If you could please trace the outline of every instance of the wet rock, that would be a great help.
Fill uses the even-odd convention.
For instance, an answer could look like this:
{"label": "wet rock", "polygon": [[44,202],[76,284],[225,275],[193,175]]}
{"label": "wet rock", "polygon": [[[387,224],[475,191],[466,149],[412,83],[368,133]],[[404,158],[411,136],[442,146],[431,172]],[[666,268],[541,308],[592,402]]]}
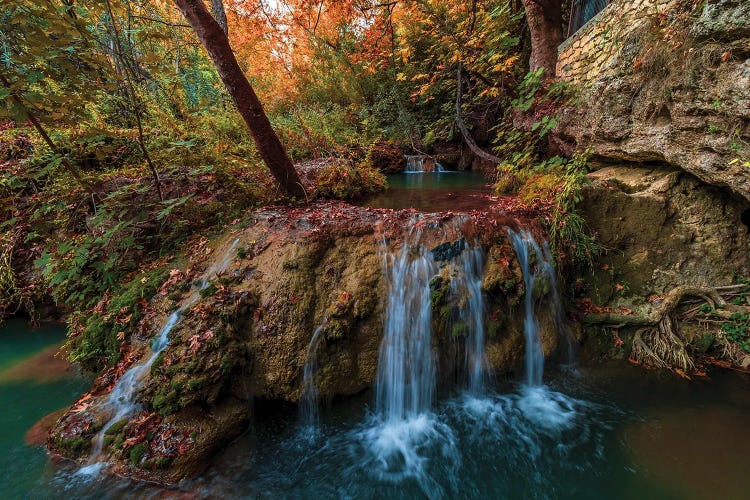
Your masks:
{"label": "wet rock", "polygon": [[467,245],[465,240],[462,239],[454,242],[446,242],[439,245],[432,249],[432,253],[435,260],[442,261],[447,261],[459,255]]}
{"label": "wet rock", "polygon": [[[383,273],[384,253],[400,250],[409,231],[422,234],[418,244],[437,253],[441,268],[434,290],[446,293],[450,288],[454,259],[466,246],[465,236],[485,248],[489,258],[485,279],[486,303],[495,325],[488,341],[489,358],[495,370],[510,371],[521,367],[523,356],[523,314],[519,299],[524,292],[518,264],[507,238],[505,221],[513,220],[513,213],[430,214],[362,208],[336,202],[319,202],[302,208],[272,207],[257,211],[208,245],[216,255],[233,244],[226,271],[206,281],[200,293],[189,287],[158,296],[150,305],[129,364],[120,366],[99,378],[92,395],[83,396],[52,430],[49,445],[56,453],[84,461],[92,447],[92,439],[113,414],[103,403],[119,375],[148,357],[150,337],[160,330],[169,313],[191,293],[193,298],[169,334],[169,343],[152,364],[135,396],[142,410],[111,426],[104,437],[104,454],[115,462],[115,473],[171,484],[201,472],[215,452],[246,429],[251,401],[258,399],[297,402],[301,395],[303,370],[312,333],[324,323],[323,338],[317,350],[316,388],[323,399],[355,394],[375,384],[388,284]],[[462,297],[435,297],[436,316],[446,321],[437,321],[434,334],[441,378],[450,379],[464,365],[458,348],[467,336],[455,319]],[[551,318],[542,319],[545,352],[549,355],[556,349],[557,334]],[[186,269],[171,274],[195,279],[205,272]]]}
{"label": "wet rock", "polygon": [[61,417],[68,411],[67,407],[55,411],[45,416],[35,423],[26,433],[24,437],[25,443],[30,446],[42,446],[46,444],[47,438],[51,430],[60,417]]}

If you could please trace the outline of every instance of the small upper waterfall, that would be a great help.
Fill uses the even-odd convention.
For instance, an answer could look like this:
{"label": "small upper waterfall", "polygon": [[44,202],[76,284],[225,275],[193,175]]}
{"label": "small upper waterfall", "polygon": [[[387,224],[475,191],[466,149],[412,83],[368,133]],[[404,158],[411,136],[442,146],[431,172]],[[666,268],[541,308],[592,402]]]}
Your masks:
{"label": "small upper waterfall", "polygon": [[327,316],[315,330],[308,345],[306,359],[303,371],[303,384],[300,399],[300,414],[303,425],[307,428],[314,428],[318,426],[319,422],[319,409],[318,392],[314,377],[317,370],[317,351],[323,337],[322,333],[328,323]]}
{"label": "small upper waterfall", "polygon": [[377,409],[385,421],[393,421],[415,416],[430,409],[435,391],[435,363],[431,342],[431,323],[430,280],[437,272],[437,265],[431,252],[420,245],[414,247],[405,243],[398,254],[386,257],[385,265],[389,282],[389,286],[384,335],[380,350],[377,380]]}
{"label": "small upper waterfall", "polygon": [[181,307],[170,314],[158,334],[151,342],[151,355],[142,363],[133,366],[122,375],[109,394],[105,403],[106,407],[112,408],[112,416],[102,428],[95,438],[90,460],[92,463],[98,461],[102,453],[104,440],[107,431],[119,421],[133,414],[141,408],[134,398],[144,376],[149,373],[152,365],[165,348],[169,345],[169,335],[173,328],[178,324],[182,314],[200,298],[199,291],[208,285],[208,280],[225,271],[229,265],[233,253],[240,239],[235,239],[208,268],[200,281],[200,286],[190,294]]}
{"label": "small upper waterfall", "polygon": [[406,162],[406,166],[404,172],[409,173],[434,172],[443,172],[445,171],[442,165],[433,158],[420,154],[415,155],[404,155]]}
{"label": "small upper waterfall", "polygon": [[541,339],[541,334],[534,304],[535,287],[539,278],[545,278],[553,296],[553,302],[551,306],[560,310],[560,303],[556,288],[555,270],[552,261],[551,255],[546,244],[542,247],[537,243],[530,232],[524,230],[518,233],[509,229],[508,234],[510,238],[523,273],[525,289],[525,313],[524,330],[526,346],[525,355],[526,383],[530,386],[538,386],[542,384],[544,357]]}

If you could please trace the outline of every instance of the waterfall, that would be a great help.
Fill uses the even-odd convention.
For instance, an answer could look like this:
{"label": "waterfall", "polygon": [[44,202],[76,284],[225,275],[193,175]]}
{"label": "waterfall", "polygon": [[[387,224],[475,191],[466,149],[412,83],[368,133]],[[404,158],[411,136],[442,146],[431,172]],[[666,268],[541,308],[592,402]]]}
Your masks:
{"label": "waterfall", "polygon": [[102,453],[104,438],[107,432],[115,423],[137,411],[138,407],[133,398],[142,378],[150,369],[156,359],[167,346],[169,342],[169,333],[178,322],[183,309],[182,308],[175,311],[170,315],[157,336],[151,342],[152,355],[143,363],[132,367],[122,375],[108,396],[105,405],[114,407],[114,414],[98,433],[94,441],[94,447],[91,454],[91,460],[97,460]]}
{"label": "waterfall", "polygon": [[104,403],[104,407],[111,408],[113,415],[96,435],[89,463],[97,463],[102,453],[104,440],[107,431],[119,421],[132,415],[141,408],[134,397],[144,376],[149,372],[154,362],[169,344],[169,335],[172,329],[179,323],[182,313],[195,303],[200,298],[199,291],[207,286],[210,279],[225,271],[229,265],[234,250],[239,242],[236,238],[219,257],[206,270],[201,280],[198,289],[193,291],[180,308],[171,313],[157,336],[151,341],[151,348],[152,352],[145,362],[133,366],[122,375],[108,395],[107,399]]}
{"label": "waterfall", "polygon": [[[513,246],[522,270],[525,288],[525,296],[524,301],[525,309],[524,332],[526,345],[525,358],[526,382],[528,386],[542,386],[544,356],[539,325],[534,305],[535,286],[539,277],[545,277],[548,281],[552,295],[551,307],[555,308],[560,320],[562,315],[560,302],[556,287],[555,270],[552,258],[546,243],[541,248],[529,231],[522,230],[519,234],[509,229],[508,234]],[[532,263],[532,251],[534,259]]]}
{"label": "waterfall", "polygon": [[484,392],[486,387],[486,376],[489,366],[486,358],[485,347],[485,308],[482,290],[482,283],[484,268],[484,253],[479,245],[464,249],[458,258],[458,273],[451,282],[452,294],[459,299],[459,316],[461,320],[467,327],[467,336],[465,348],[469,391],[475,394],[480,394]]}
{"label": "waterfall", "polygon": [[380,350],[377,380],[377,409],[385,421],[395,421],[416,416],[430,409],[435,390],[435,364],[431,343],[431,323],[430,280],[437,272],[437,265],[431,252],[420,246],[413,247],[405,243],[398,254],[384,260],[389,283],[384,336]]}
{"label": "waterfall", "polygon": [[432,409],[436,386],[436,361],[432,349],[431,326],[431,294],[430,281],[438,272],[438,265],[432,252],[419,243],[420,231],[413,231],[397,253],[386,255],[384,259],[384,274],[389,282],[383,338],[380,349],[376,389],[376,401],[377,413],[370,418],[364,429],[357,434],[367,452],[358,466],[378,479],[394,483],[409,478],[415,480],[427,498],[444,497],[443,489],[431,476],[431,470],[444,464],[452,471],[460,462],[460,453],[452,430]]}
{"label": "waterfall", "polygon": [[415,155],[404,155],[406,162],[405,173],[444,172],[446,171],[443,166],[433,158],[420,154]]}
{"label": "waterfall", "polygon": [[306,359],[303,371],[303,383],[300,401],[300,412],[302,422],[305,428],[310,429],[318,428],[319,423],[319,411],[318,392],[314,377],[317,370],[317,351],[320,343],[323,337],[322,333],[328,322],[327,316],[314,332],[308,345]]}

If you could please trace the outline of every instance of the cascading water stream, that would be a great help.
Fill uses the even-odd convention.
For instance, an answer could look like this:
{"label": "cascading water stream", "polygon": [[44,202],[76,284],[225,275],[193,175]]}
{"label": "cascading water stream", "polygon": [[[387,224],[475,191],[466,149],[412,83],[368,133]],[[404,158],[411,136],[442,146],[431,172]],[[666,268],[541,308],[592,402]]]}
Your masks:
{"label": "cascading water stream", "polygon": [[308,430],[317,428],[319,424],[319,410],[318,391],[315,382],[315,376],[317,369],[317,354],[318,348],[323,338],[322,334],[328,323],[327,316],[314,332],[308,345],[305,364],[303,370],[303,383],[300,401],[300,413],[303,426]]}
{"label": "cascading water stream", "polygon": [[[388,280],[388,294],[383,339],[380,348],[376,390],[376,412],[358,435],[368,453],[359,466],[378,479],[390,482],[398,482],[408,478],[415,479],[427,497],[438,497],[442,495],[441,487],[430,477],[429,470],[441,463],[453,468],[461,462],[452,429],[438,418],[432,408],[436,387],[436,362],[432,347],[431,322],[431,295],[430,280],[438,273],[438,265],[432,252],[420,244],[420,231],[414,229],[396,254],[386,254],[384,258],[384,274]],[[434,461],[428,460],[427,455],[433,455],[440,458]]]}
{"label": "cascading water stream", "polygon": [[384,420],[392,422],[415,416],[430,409],[435,390],[435,362],[433,357],[431,341],[431,323],[430,280],[437,272],[437,265],[432,254],[421,246],[413,247],[405,243],[399,253],[390,259],[386,257],[385,267],[390,284],[386,314],[384,337],[380,350],[377,381],[377,409]]}
{"label": "cascading water stream", "polygon": [[103,449],[104,438],[107,432],[115,423],[137,411],[138,406],[133,400],[133,396],[143,377],[153,364],[156,359],[169,343],[169,333],[178,322],[183,309],[181,308],[171,313],[157,336],[151,342],[152,355],[143,363],[135,366],[123,374],[109,394],[105,405],[114,407],[114,414],[98,433],[94,440],[94,444],[89,463],[98,462]]}
{"label": "cascading water stream", "polygon": [[544,356],[542,346],[538,322],[534,308],[534,288],[536,277],[531,267],[530,258],[530,251],[538,247],[530,233],[526,231],[516,233],[509,229],[508,233],[515,251],[522,270],[525,288],[525,319],[524,324],[525,346],[525,360],[526,382],[528,386],[538,386],[542,384]]}
{"label": "cascading water stream", "polygon": [[[546,244],[539,245],[530,232],[523,230],[517,233],[509,229],[507,233],[515,252],[522,271],[525,287],[524,310],[525,364],[525,381],[518,394],[499,394],[470,392],[464,395],[457,407],[457,414],[464,418],[469,427],[477,429],[475,436],[480,444],[489,435],[495,435],[500,440],[506,440],[513,435],[519,446],[530,446],[532,450],[539,450],[539,440],[548,438],[559,439],[560,434],[571,430],[576,424],[578,412],[586,411],[586,403],[552,390],[543,384],[544,355],[539,322],[536,311],[535,296],[541,288],[549,298],[544,307],[549,307],[558,328],[563,322],[561,304],[557,291],[555,278],[556,274],[551,254]],[[540,457],[536,451],[530,456],[535,463]]]}
{"label": "cascading water stream", "polygon": [[477,246],[463,250],[457,259],[458,269],[457,275],[451,281],[452,294],[459,299],[460,307],[459,314],[461,321],[467,326],[467,336],[465,348],[469,391],[473,394],[481,394],[485,392],[487,383],[488,364],[485,349],[485,307],[482,289],[482,283],[484,268],[484,253],[481,247]]}
{"label": "cascading water stream", "polygon": [[[525,361],[526,375],[526,382],[528,386],[541,386],[543,377],[544,357],[542,346],[540,329],[534,305],[535,287],[540,278],[546,278],[551,298],[549,306],[552,309],[557,328],[563,328],[562,307],[557,288],[556,273],[550,251],[546,243],[542,247],[537,243],[530,232],[523,230],[519,234],[509,229],[508,233],[517,256],[523,274],[525,289],[525,313],[524,330],[526,345]],[[535,260],[531,263],[532,253]]]}
{"label": "cascading water stream", "polygon": [[172,329],[179,323],[182,313],[197,301],[200,296],[199,291],[208,285],[208,280],[225,271],[229,265],[234,250],[239,242],[236,238],[223,253],[220,258],[214,261],[204,273],[203,277],[200,281],[200,286],[190,294],[181,307],[170,314],[156,337],[152,339],[151,346],[152,353],[143,363],[133,366],[121,376],[109,394],[104,405],[113,409],[112,416],[97,434],[89,460],[89,464],[97,464],[102,454],[105,435],[110,428],[119,421],[133,414],[141,408],[135,400],[134,396],[144,376],[149,372],[152,365],[162,352],[169,344],[169,335]]}
{"label": "cascading water stream", "polygon": [[405,173],[443,172],[445,172],[443,166],[435,160],[424,155],[404,155],[406,162]]}

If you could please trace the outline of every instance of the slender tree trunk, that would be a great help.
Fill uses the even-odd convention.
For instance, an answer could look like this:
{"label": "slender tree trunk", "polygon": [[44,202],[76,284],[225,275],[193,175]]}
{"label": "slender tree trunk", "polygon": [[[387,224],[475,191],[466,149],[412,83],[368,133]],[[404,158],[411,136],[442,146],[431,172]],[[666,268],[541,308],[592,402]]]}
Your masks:
{"label": "slender tree trunk", "polygon": [[228,35],[228,25],[227,18],[223,2],[223,0],[211,0],[213,16],[217,22],[224,32],[224,33]]}
{"label": "slender tree trunk", "polygon": [[140,106],[141,102],[137,95],[131,80],[133,73],[129,73],[122,46],[119,40],[119,33],[110,0],[105,0],[108,13],[112,24],[114,41],[116,52],[116,57],[123,66],[123,74],[128,90],[129,98],[133,107],[133,111],[136,121],[138,133],[138,140],[139,146],[149,169],[152,175],[157,192],[160,201],[164,201],[164,196],[159,175],[146,146],[143,131]]}
{"label": "slender tree trunk", "polygon": [[562,0],[522,0],[525,9],[527,21],[530,30],[531,42],[530,70],[535,71],[541,67],[544,67],[544,76],[548,78],[554,78],[558,54],[558,46],[563,42],[562,19]]}
{"label": "slender tree trunk", "polygon": [[305,193],[297,172],[272,127],[255,93],[240,67],[233,53],[227,36],[208,11],[201,0],[173,0],[193,28],[212,59],[222,80],[233,99],[253,138],[260,154],[272,173],[283,189],[293,196],[304,196]]}

